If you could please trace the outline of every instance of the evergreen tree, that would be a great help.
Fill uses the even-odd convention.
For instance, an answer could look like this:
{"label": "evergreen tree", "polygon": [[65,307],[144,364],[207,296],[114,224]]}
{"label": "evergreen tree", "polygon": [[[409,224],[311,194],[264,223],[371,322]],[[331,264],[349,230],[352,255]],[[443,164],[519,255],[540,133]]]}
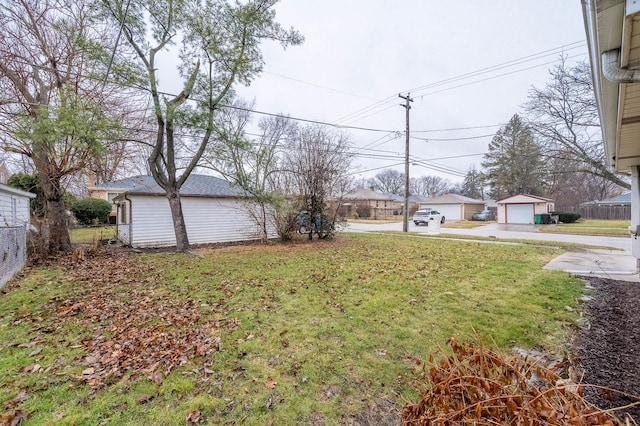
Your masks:
{"label": "evergreen tree", "polygon": [[496,199],[520,193],[526,193],[534,195],[544,195],[544,164],[541,154],[541,149],[534,139],[532,131],[516,113],[506,125],[497,132],[489,145],[489,151],[485,155],[482,163],[485,181],[490,187],[489,196]]}
{"label": "evergreen tree", "polygon": [[466,175],[462,184],[461,191],[461,195],[476,199],[484,199],[484,191],[481,173],[476,169],[474,164],[469,170]]}

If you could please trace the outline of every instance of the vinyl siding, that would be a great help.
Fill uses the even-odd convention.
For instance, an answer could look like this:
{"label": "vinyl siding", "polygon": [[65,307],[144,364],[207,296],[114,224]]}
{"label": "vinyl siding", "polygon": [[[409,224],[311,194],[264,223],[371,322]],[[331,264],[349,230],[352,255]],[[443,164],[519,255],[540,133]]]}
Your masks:
{"label": "vinyl siding", "polygon": [[[190,243],[195,244],[252,240],[259,238],[259,230],[247,212],[248,207],[245,202],[236,199],[195,197],[182,197],[182,207]],[[118,228],[123,231],[122,236],[131,240],[130,244],[134,247],[161,247],[172,246],[176,245],[173,223],[168,201],[164,196],[137,196],[132,194],[127,197],[132,200],[131,215],[131,236],[123,224]],[[275,233],[271,231],[269,236],[274,237]]]}
{"label": "vinyl siding", "polygon": [[[30,209],[29,204],[30,198],[6,192],[0,188],[0,226],[15,226],[28,225],[30,222]],[[14,213],[13,200],[15,200],[15,215]]]}

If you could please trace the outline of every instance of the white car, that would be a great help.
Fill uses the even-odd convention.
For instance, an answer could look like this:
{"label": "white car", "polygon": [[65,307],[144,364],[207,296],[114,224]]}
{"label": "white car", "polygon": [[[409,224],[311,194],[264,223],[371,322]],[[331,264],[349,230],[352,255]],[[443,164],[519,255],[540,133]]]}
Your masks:
{"label": "white car", "polygon": [[428,225],[429,221],[434,220],[434,218],[440,217],[440,223],[443,224],[445,223],[445,216],[440,214],[437,210],[417,210],[414,214],[412,219],[415,225],[425,224]]}

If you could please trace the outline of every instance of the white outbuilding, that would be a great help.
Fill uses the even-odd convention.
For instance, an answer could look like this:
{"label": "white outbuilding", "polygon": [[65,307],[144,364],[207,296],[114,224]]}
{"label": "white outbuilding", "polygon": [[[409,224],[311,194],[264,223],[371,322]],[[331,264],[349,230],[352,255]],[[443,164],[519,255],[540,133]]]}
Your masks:
{"label": "white outbuilding", "polygon": [[554,200],[528,194],[517,194],[496,201],[497,207],[497,219],[498,223],[507,224],[535,224],[535,215],[544,214],[550,214],[554,209]]}
{"label": "white outbuilding", "polygon": [[27,259],[27,252],[26,248],[27,240],[27,234],[30,222],[30,201],[36,195],[0,183],[0,288],[19,271],[24,267]]}
{"label": "white outbuilding", "polygon": [[473,213],[483,210],[485,205],[485,201],[470,198],[462,195],[450,193],[434,197],[420,203],[420,209],[428,209],[435,210],[445,217],[447,221],[454,220],[471,220]]}
{"label": "white outbuilding", "polygon": [[[260,229],[251,215],[252,204],[244,192],[238,188],[219,178],[211,176],[191,174],[180,190],[183,214],[190,244],[199,244],[255,240],[261,238]],[[150,176],[141,176],[136,178],[136,186],[117,196],[114,200],[117,204],[117,236],[120,241],[133,247],[168,247],[177,245],[169,203],[165,193]],[[269,238],[276,238],[275,230],[269,226]]]}

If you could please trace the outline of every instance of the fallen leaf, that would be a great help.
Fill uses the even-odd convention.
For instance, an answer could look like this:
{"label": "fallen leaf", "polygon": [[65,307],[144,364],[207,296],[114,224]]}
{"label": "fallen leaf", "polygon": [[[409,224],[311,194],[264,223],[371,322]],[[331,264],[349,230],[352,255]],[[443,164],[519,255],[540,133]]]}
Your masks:
{"label": "fallen leaf", "polygon": [[153,400],[155,396],[147,394],[142,394],[144,395],[140,395],[137,399],[137,402],[140,404],[145,404]]}
{"label": "fallen leaf", "polygon": [[62,412],[58,413],[54,416],[54,421],[58,422],[62,420],[66,415],[66,413]]}
{"label": "fallen leaf", "polygon": [[277,383],[276,381],[269,381],[265,383],[265,386],[270,389],[274,389],[276,387]]}
{"label": "fallen leaf", "polygon": [[95,370],[95,368],[91,367],[88,368],[82,371],[82,375],[89,375],[94,374]]}
{"label": "fallen leaf", "polygon": [[39,347],[33,351],[28,355],[30,356],[35,356],[41,353],[43,349],[43,347]]}
{"label": "fallen leaf", "polygon": [[203,371],[204,371],[205,374],[214,374],[215,372],[215,371],[205,367]]}
{"label": "fallen leaf", "polygon": [[186,420],[192,424],[197,424],[202,422],[202,418],[201,415],[200,410],[194,410],[188,414]]}
{"label": "fallen leaf", "polygon": [[39,364],[35,363],[23,368],[22,372],[25,373],[34,373],[40,370],[41,366]]}
{"label": "fallen leaf", "polygon": [[31,415],[30,413],[25,410],[17,410],[14,414],[10,424],[10,426],[16,426],[22,422],[28,420]]}
{"label": "fallen leaf", "polygon": [[24,401],[28,399],[29,397],[26,391],[22,391],[12,399],[7,401],[3,402],[3,408],[6,410],[10,410],[14,408],[19,404]]}

